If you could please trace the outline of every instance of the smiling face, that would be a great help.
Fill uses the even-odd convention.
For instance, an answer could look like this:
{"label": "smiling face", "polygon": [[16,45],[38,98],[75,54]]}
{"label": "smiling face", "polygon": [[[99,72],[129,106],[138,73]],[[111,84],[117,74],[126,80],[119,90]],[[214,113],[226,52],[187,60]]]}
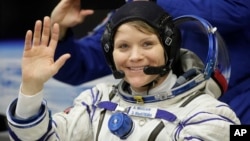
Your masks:
{"label": "smiling face", "polygon": [[162,82],[166,76],[162,77],[158,79],[159,75],[146,75],[143,71],[144,67],[149,66],[160,66],[165,65],[165,59],[164,50],[162,45],[159,39],[152,29],[152,27],[150,31],[141,21],[138,26],[138,22],[128,22],[129,23],[122,24],[117,30],[114,39],[114,47],[113,56],[115,64],[117,70],[122,70],[125,74],[124,80],[129,83],[132,88],[136,91],[141,92],[147,90],[147,87],[141,87],[151,82],[157,78],[157,82],[156,86]]}

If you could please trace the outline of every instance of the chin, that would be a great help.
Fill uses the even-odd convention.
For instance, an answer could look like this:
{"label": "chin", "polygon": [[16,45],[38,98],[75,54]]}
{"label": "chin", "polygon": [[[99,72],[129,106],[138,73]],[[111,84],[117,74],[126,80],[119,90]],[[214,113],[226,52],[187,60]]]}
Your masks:
{"label": "chin", "polygon": [[150,81],[151,80],[140,79],[142,78],[138,79],[140,78],[136,79],[138,78],[133,78],[131,79],[126,79],[126,80],[132,87],[141,88],[143,86],[144,86],[152,81],[152,80]]}

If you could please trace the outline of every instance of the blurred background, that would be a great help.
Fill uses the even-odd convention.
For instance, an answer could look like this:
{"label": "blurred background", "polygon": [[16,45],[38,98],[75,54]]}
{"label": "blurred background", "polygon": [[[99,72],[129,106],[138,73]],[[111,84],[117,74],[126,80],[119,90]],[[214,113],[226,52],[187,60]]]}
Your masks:
{"label": "blurred background", "polygon": [[[0,141],[9,141],[7,132],[6,119],[5,113],[9,103],[17,96],[19,88],[21,76],[20,61],[22,53],[23,46],[25,33],[29,29],[33,30],[34,25],[35,21],[39,19],[42,20],[44,16],[49,16],[53,9],[60,0],[1,0],[0,3]],[[47,83],[46,87],[47,93],[54,93],[46,97],[51,108],[53,112],[61,111],[68,106],[70,106],[72,101],[79,93],[81,91],[88,88],[97,83],[96,80],[90,82],[78,87],[73,87],[68,85],[52,79]],[[84,23],[72,29],[77,39],[85,35],[94,28],[97,24],[101,22],[106,15],[110,10],[96,10],[94,15],[87,17]],[[64,95],[61,94],[60,90],[64,90]],[[104,78],[106,80],[110,78]]]}
{"label": "blurred background", "polygon": [[[42,20],[44,16],[49,16],[51,12],[56,5],[60,0],[1,0],[0,3],[0,38],[1,40],[6,39],[23,39],[25,34],[28,29],[33,29],[34,24],[36,20],[40,19]],[[94,15],[87,17],[84,23],[74,28],[74,32],[76,33],[76,37],[80,37],[84,35],[99,23],[106,15],[106,13],[110,10],[96,10]]]}

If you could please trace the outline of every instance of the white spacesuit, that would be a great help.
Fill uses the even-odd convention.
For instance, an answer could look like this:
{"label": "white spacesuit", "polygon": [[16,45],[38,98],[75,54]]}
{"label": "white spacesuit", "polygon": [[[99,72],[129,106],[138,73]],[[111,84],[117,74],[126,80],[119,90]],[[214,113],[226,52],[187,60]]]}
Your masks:
{"label": "white spacesuit", "polygon": [[[223,90],[215,78],[210,77],[211,70],[214,71],[214,64],[209,62],[205,69],[203,64],[193,52],[181,48],[180,57],[180,64],[184,74],[178,75],[173,70],[169,70],[166,79],[158,86],[143,93],[138,93],[129,88],[129,84],[122,79],[119,84],[99,84],[94,87],[83,92],[76,98],[72,107],[63,112],[52,115],[51,114],[43,97],[43,90],[35,95],[30,97],[19,92],[19,97],[11,103],[7,111],[7,115],[9,126],[10,139],[18,141],[19,140],[27,141],[42,140],[56,141],[54,140],[73,141],[117,141],[121,140],[132,141],[185,141],[183,140],[194,141],[229,141],[229,135],[229,125],[241,124],[239,120],[231,109],[226,104],[216,100],[223,92]],[[159,8],[145,2],[140,1],[144,6],[148,6],[152,10],[143,9],[137,5],[131,5],[139,9],[136,13],[139,13],[139,17],[143,20],[153,24],[158,23],[158,20],[164,20],[164,18],[153,20],[149,18],[158,18],[153,15],[151,17],[144,13],[145,10],[150,11],[154,14],[161,11]],[[115,77],[123,77],[122,73],[117,71],[113,63],[109,42],[107,39],[112,38],[112,34],[104,35],[103,46],[107,60],[113,72],[115,72]],[[165,66],[158,68],[149,68],[146,73],[154,73],[165,74]],[[115,16],[118,22],[115,26],[120,24],[119,17],[122,12],[132,10],[129,4]],[[169,42],[165,41],[167,49],[170,43],[171,45],[172,39],[167,38]],[[165,33],[167,36],[172,33],[167,28]],[[130,15],[129,11],[124,16],[128,16],[128,20]],[[171,62],[171,52],[168,56]],[[17,115],[24,115],[27,117],[21,117]],[[212,64],[212,68],[206,68]],[[210,56],[212,61],[214,56]],[[112,24],[110,27],[112,33]],[[218,48],[210,48],[215,50]]]}
{"label": "white spacesuit", "polygon": [[[223,129],[232,124],[239,124],[239,121],[234,113],[226,104],[220,102],[214,98],[222,92],[213,78],[202,82],[195,87],[173,97],[171,90],[176,81],[176,76],[170,72],[166,80],[158,87],[149,91],[149,94],[145,96],[140,96],[132,91],[132,95],[126,92],[126,84],[123,80],[117,86],[109,84],[99,84],[95,87],[81,93],[74,101],[74,106],[62,112],[51,116],[44,100],[43,104],[38,114],[26,120],[20,120],[13,115],[16,105],[16,100],[10,105],[8,115],[11,137],[15,140],[31,141],[32,140],[50,140],[81,141],[86,140],[91,141],[95,140],[104,141],[115,141],[123,139],[133,141],[143,141],[147,140],[151,141],[194,140],[214,140],[219,138],[224,141],[229,140],[229,131]],[[33,98],[33,103],[41,103],[41,98]],[[18,98],[28,102],[21,93]],[[116,124],[112,128],[112,122],[121,122],[119,126]],[[42,92],[34,97],[42,97]],[[131,121],[126,119],[127,115]],[[25,104],[32,106],[27,103]]]}
{"label": "white spacesuit", "polygon": [[[196,90],[204,88],[212,82],[206,81],[208,82],[203,82],[196,87],[186,92],[168,100],[146,103],[140,105],[125,101],[119,94],[120,93],[115,94],[110,103],[109,93],[111,93],[113,89],[112,85],[100,84],[93,88],[82,93],[75,101],[74,106],[68,112],[57,113],[52,119],[45,102],[43,107],[39,113],[35,117],[26,120],[21,123],[15,119],[11,118],[11,113],[8,114],[10,128],[12,132],[11,137],[15,139],[18,138],[23,141],[42,140],[50,140],[81,141],[86,140],[91,141],[95,140],[104,141],[113,141],[122,140],[117,136],[112,134],[108,127],[108,123],[112,115],[121,112],[128,115],[132,119],[133,125],[124,122],[122,126],[132,126],[130,133],[125,133],[126,140],[135,141],[156,140],[154,141],[188,140],[213,140],[219,138],[224,141],[229,140],[229,131],[224,130],[225,126],[230,126],[230,124],[238,124],[239,122],[235,115],[226,104],[220,102],[214,99],[211,95],[202,93]],[[97,108],[101,101],[107,102],[103,104],[109,105],[110,108]],[[158,94],[159,90],[153,89],[149,95],[153,95]],[[172,84],[163,83],[161,88],[166,87],[171,88]],[[168,79],[176,79],[175,75],[169,75]],[[191,101],[185,104],[192,96],[196,96]],[[164,92],[167,89],[162,89],[161,92]],[[224,116],[219,116],[222,112]],[[214,130],[205,130],[211,128]],[[13,112],[14,108],[9,111]],[[10,107],[13,108],[15,104]]]}

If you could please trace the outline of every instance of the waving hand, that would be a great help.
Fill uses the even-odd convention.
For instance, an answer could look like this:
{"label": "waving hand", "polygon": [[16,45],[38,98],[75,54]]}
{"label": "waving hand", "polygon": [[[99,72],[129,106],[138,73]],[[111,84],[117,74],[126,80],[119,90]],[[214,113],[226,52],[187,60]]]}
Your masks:
{"label": "waving hand", "polygon": [[36,21],[34,29],[34,33],[30,30],[27,31],[25,39],[25,43],[22,60],[22,87],[21,89],[23,93],[28,95],[32,95],[38,92],[42,89],[45,82],[58,72],[58,71],[63,65],[70,56],[69,54],[65,54],[61,56],[58,60],[54,61],[54,55],[58,40],[59,36],[59,26],[56,22],[51,28],[51,22],[49,17],[45,17],[43,23],[43,25],[41,20]]}

